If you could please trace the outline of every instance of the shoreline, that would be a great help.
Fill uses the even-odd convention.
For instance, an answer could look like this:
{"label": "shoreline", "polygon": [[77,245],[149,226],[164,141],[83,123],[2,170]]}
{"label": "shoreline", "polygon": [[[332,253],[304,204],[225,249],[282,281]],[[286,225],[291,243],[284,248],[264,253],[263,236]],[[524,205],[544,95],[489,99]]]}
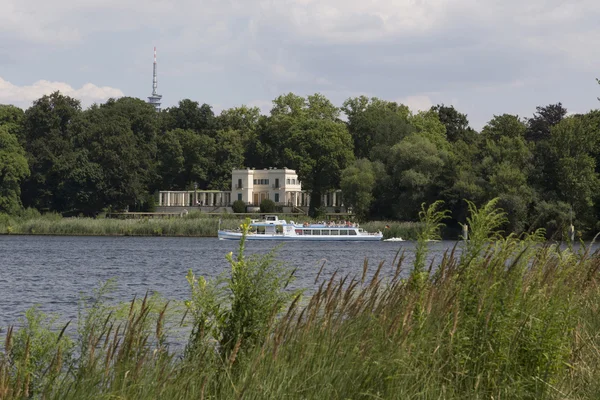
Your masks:
{"label": "shoreline", "polygon": [[[117,237],[131,236],[140,237],[177,237],[216,238],[219,226],[223,229],[237,229],[244,220],[231,214],[223,218],[219,218],[198,213],[191,213],[187,216],[175,218],[139,219],[122,219],[75,217],[63,217],[56,214],[52,214],[30,217],[20,217],[0,216],[0,235],[80,236]],[[391,221],[373,221],[360,224],[362,228],[369,232],[383,231],[385,239],[397,237],[406,240],[415,240],[420,223]]]}

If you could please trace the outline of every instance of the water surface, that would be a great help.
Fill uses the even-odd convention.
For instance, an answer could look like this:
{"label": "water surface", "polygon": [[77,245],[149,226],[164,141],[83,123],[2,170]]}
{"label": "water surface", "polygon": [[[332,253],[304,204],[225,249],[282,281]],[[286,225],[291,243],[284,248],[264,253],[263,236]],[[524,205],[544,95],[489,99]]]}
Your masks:
{"label": "water surface", "polygon": [[[188,288],[185,276],[190,267],[198,275],[213,277],[229,268],[224,256],[230,252],[237,252],[239,241],[220,241],[215,238],[131,237],[15,236],[0,236],[0,327],[15,324],[28,308],[37,304],[42,311],[59,314],[62,319],[76,319],[78,302],[83,295],[89,295],[104,282],[113,277],[116,281],[116,291],[111,295],[115,300],[128,301],[135,296],[143,296],[147,291],[156,292],[169,299],[182,300],[188,296]],[[325,261],[323,276],[328,277],[335,271],[360,275],[366,257],[373,270],[383,260],[385,272],[392,272],[391,264],[399,249],[406,250],[404,266],[408,270],[414,258],[415,242],[285,242],[278,248],[277,259],[297,268],[295,287],[313,288],[315,278],[321,266]],[[253,241],[247,243],[247,253],[266,253],[277,245],[270,241]],[[439,260],[445,250],[456,245],[451,241],[430,243],[430,256]]]}

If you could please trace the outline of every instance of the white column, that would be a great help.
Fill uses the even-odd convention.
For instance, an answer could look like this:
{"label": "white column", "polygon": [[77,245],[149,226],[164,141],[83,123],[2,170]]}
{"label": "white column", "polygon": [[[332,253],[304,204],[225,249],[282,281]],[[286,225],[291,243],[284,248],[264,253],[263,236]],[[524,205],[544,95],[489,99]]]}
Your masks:
{"label": "white column", "polygon": [[332,199],[333,206],[337,206],[336,199],[337,201],[336,196],[337,198],[336,193],[337,195],[336,191],[334,191],[332,197],[333,195],[333,201]]}
{"label": "white column", "polygon": [[170,205],[171,200],[171,196],[170,192],[167,192],[166,194],[167,200],[167,204],[165,205],[170,206],[171,204]]}

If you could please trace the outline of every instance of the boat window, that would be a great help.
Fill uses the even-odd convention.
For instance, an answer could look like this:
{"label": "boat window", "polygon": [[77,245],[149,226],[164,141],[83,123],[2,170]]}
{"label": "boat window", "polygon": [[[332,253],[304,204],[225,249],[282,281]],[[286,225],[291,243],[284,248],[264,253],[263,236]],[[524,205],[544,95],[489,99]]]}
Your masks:
{"label": "boat window", "polygon": [[329,235],[330,233],[330,231],[328,230],[324,230],[320,231],[323,232],[320,234],[325,235]]}
{"label": "boat window", "polygon": [[331,233],[329,234],[334,235],[339,235],[340,231],[339,233],[339,230],[331,230]]}
{"label": "boat window", "polygon": [[350,230],[349,231],[349,235],[357,235],[357,234],[356,230],[352,229]]}
{"label": "boat window", "polygon": [[319,230],[312,230],[312,235],[321,235],[321,231]]}
{"label": "boat window", "polygon": [[263,226],[258,226],[257,229],[257,234],[264,234],[265,232],[265,227]]}
{"label": "boat window", "polygon": [[348,230],[343,229],[341,230],[340,231],[340,235],[348,235]]}
{"label": "boat window", "polygon": [[280,233],[279,234],[283,233],[283,226],[281,225],[276,225],[276,233]]}
{"label": "boat window", "polygon": [[297,235],[302,235],[302,230],[300,229],[296,229],[295,232]]}
{"label": "boat window", "polygon": [[303,235],[311,235],[311,230],[307,229],[303,230]]}

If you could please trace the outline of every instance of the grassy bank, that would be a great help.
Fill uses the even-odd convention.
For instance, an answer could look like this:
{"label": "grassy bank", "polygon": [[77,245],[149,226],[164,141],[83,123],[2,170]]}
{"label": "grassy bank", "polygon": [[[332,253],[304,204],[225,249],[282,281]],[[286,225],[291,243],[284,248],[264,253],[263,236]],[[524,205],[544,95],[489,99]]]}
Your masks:
{"label": "grassy bank", "polygon": [[[480,210],[470,209],[471,240],[462,244],[461,255],[451,251],[433,266],[425,265],[429,239],[436,239],[445,214],[434,208],[423,212],[414,265],[405,265],[401,253],[393,263],[393,275],[385,279],[382,270],[391,264],[372,266],[346,276],[333,275],[320,282],[310,299],[285,290],[291,272],[273,263],[272,254],[260,259],[246,259],[242,240],[238,256],[228,255],[231,271],[222,280],[208,281],[189,273],[190,294],[185,315],[167,304],[146,299],[133,301],[126,312],[114,313],[97,295],[97,300],[82,307],[77,337],[71,338],[32,313],[26,325],[18,331],[9,330],[0,357],[0,398],[92,399],[105,398],[166,399],[587,399],[600,398],[600,256],[589,249],[575,251],[542,244],[542,232],[518,238],[501,238],[497,232],[506,218],[492,203]],[[191,332],[185,351],[176,353],[169,348],[169,329],[179,320],[186,321]],[[366,280],[368,268],[377,270],[372,279]],[[409,278],[401,278],[400,270],[410,270]]]}
{"label": "grassy bank", "polygon": [[[179,236],[202,237],[215,237],[217,233],[219,222],[218,218],[172,218],[138,219],[78,218],[63,218],[59,216],[43,216],[38,218],[28,219],[15,219],[7,223],[0,222],[0,232],[9,234],[70,235],[96,235],[100,236],[109,235],[142,236]],[[226,229],[233,229],[239,226],[241,220],[223,219],[221,226]]]}
{"label": "grassy bank", "polygon": [[[124,219],[98,218],[64,218],[57,214],[46,214],[42,215],[34,211],[29,211],[20,216],[14,216],[0,215],[0,234],[72,235],[121,236],[178,236],[201,237],[216,237],[220,218],[222,229],[237,229],[245,217],[234,214],[224,214],[220,216],[208,215],[196,212],[190,213],[183,217],[160,218]],[[419,223],[383,222],[371,222],[363,225],[364,229],[374,232],[380,230],[384,233],[384,237],[401,237],[405,239],[415,239]],[[288,220],[293,219],[297,222],[312,222],[308,217],[287,217],[280,217]],[[386,229],[387,224],[390,228]]]}

